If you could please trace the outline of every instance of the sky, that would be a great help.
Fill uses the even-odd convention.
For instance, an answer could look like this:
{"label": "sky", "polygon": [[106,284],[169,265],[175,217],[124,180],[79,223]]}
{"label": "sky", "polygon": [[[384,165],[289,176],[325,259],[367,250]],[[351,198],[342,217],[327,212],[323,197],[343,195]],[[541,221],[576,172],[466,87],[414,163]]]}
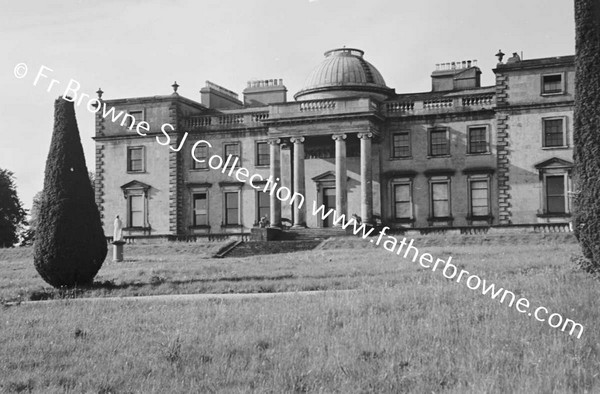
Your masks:
{"label": "sky", "polygon": [[[288,89],[288,101],[301,88],[310,71],[320,63],[326,50],[343,46],[363,49],[365,58],[381,72],[388,86],[401,93],[430,91],[430,75],[437,63],[476,59],[482,71],[482,85],[494,85],[493,69],[498,60],[494,55],[500,49],[508,55],[522,52],[525,59],[574,54],[574,22],[572,0],[425,0],[415,1],[393,0],[188,0],[18,1],[0,0],[2,8],[0,15],[0,116],[1,123],[0,167],[14,172],[19,196],[25,207],[30,208],[34,194],[43,188],[44,170],[52,132],[54,99],[61,95],[70,78],[81,84],[80,92],[93,96],[100,86],[106,99],[171,94],[173,81],[177,81],[181,96],[200,101],[199,89],[209,80],[241,94],[248,80],[281,78]],[[89,171],[94,169],[94,117],[82,106],[75,108]],[[44,72],[49,78],[32,85],[41,65],[53,70]],[[27,64],[27,74],[20,79],[15,76],[15,65]],[[61,82],[47,92],[48,82],[53,78]]]}

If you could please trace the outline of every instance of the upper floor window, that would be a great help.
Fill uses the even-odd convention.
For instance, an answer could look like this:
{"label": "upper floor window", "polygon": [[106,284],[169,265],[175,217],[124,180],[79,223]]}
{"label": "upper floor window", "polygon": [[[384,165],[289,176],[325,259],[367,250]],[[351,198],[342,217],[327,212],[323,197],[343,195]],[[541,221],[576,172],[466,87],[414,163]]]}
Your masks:
{"label": "upper floor window", "polygon": [[126,116],[126,127],[131,127],[138,124],[140,122],[144,120],[143,114],[143,110],[131,110],[133,111],[128,111]]}
{"label": "upper floor window", "polygon": [[475,127],[469,127],[468,132],[468,153],[473,154],[489,153],[489,135],[488,130],[486,126],[477,126]]}
{"label": "upper floor window", "polygon": [[567,145],[566,140],[566,134],[564,128],[564,118],[550,118],[548,119],[543,119],[543,147],[562,147]]}
{"label": "upper floor window", "polygon": [[393,138],[392,143],[392,158],[405,158],[410,157],[411,153],[410,138],[410,132],[400,132],[398,133],[394,133],[392,137]]}
{"label": "upper floor window", "polygon": [[127,147],[127,172],[144,172],[144,147]]}
{"label": "upper floor window", "polygon": [[238,158],[237,164],[235,165],[239,165],[241,160],[240,155],[240,144],[238,143],[227,143],[225,144],[224,145],[224,159],[227,160],[227,158],[231,155],[231,159],[230,163],[232,164],[235,163],[235,158]]}
{"label": "upper floor window", "polygon": [[256,166],[268,166],[270,163],[270,151],[269,146],[267,142],[257,142],[256,145]]}
{"label": "upper floor window", "polygon": [[429,129],[429,152],[430,156],[444,156],[450,154],[450,150],[448,130],[445,128],[438,128],[434,129]]}
{"label": "upper floor window", "polygon": [[192,169],[208,169],[208,153],[209,149],[207,145],[198,145],[194,153],[196,159],[192,158]]}
{"label": "upper floor window", "polygon": [[564,92],[563,76],[560,72],[559,74],[554,74],[542,75],[542,94],[555,94]]}

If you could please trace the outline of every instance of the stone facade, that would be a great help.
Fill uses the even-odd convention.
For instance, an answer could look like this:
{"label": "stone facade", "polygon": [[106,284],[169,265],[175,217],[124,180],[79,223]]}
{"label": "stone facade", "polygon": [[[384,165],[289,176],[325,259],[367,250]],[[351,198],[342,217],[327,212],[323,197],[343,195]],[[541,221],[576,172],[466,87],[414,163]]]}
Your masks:
{"label": "stone facade", "polygon": [[[202,103],[179,96],[176,83],[172,95],[100,101],[104,107],[96,116],[96,197],[107,233],[116,214],[124,218],[126,235],[182,235],[249,232],[266,215],[273,226],[290,225],[313,228],[332,226],[332,222],[313,215],[313,202],[349,216],[358,215],[364,222],[399,227],[454,227],[563,222],[570,221],[570,171],[572,164],[573,56],[524,60],[515,56],[495,67],[496,85],[480,87],[480,69],[471,61],[440,64],[432,74],[432,92],[401,94],[386,86],[382,76],[360,50],[343,48],[326,52],[326,59],[310,74],[305,87],[295,95],[296,101],[286,102],[287,90],[280,79],[249,82],[241,101],[235,93],[210,82],[201,90]],[[264,180],[271,179],[306,198],[303,206],[289,204],[194,160],[192,152],[199,158],[238,156],[240,166]],[[134,124],[147,121],[149,127],[141,133],[102,114],[111,108],[128,113]],[[212,145],[196,144],[199,140],[207,141]],[[166,123],[174,127],[161,130]]]}

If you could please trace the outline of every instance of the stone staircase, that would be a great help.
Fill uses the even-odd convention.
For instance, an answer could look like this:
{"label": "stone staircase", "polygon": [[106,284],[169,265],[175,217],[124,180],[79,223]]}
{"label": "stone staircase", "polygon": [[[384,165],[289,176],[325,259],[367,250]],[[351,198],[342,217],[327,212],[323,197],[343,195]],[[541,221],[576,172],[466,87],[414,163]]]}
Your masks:
{"label": "stone staircase", "polygon": [[281,240],[294,240],[298,241],[303,240],[324,240],[333,237],[346,236],[345,230],[338,228],[292,228],[281,233]]}
{"label": "stone staircase", "polygon": [[301,251],[312,250],[331,237],[346,236],[345,230],[328,228],[307,229],[291,229],[283,231],[279,240],[270,241],[238,242],[228,249],[223,251],[218,257],[244,257],[257,255],[261,255],[296,252]]}

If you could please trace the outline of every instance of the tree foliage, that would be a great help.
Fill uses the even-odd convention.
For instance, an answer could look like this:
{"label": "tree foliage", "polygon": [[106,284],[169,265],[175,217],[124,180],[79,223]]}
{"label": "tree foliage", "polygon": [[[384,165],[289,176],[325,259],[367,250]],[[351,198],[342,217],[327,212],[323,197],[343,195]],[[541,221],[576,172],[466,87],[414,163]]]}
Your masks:
{"label": "tree foliage", "polygon": [[574,223],[575,234],[581,245],[584,255],[590,260],[585,268],[592,272],[600,273],[600,0],[575,0],[576,48],[576,71],[575,94],[574,127],[575,195],[574,206],[575,210]]}
{"label": "tree foliage", "polygon": [[60,98],[55,101],[55,111],[54,130],[46,165],[44,185],[36,221],[36,235],[34,245],[34,263],[38,272],[44,280],[54,287],[84,285],[91,283],[101,266],[107,254],[107,243],[102,227],[99,212],[94,199],[94,192],[90,182],[75,116],[73,103]]}
{"label": "tree foliage", "polygon": [[5,169],[0,169],[0,247],[12,247],[19,241],[19,233],[23,225],[26,224],[26,212],[23,208],[22,204],[17,194],[13,173]]}

